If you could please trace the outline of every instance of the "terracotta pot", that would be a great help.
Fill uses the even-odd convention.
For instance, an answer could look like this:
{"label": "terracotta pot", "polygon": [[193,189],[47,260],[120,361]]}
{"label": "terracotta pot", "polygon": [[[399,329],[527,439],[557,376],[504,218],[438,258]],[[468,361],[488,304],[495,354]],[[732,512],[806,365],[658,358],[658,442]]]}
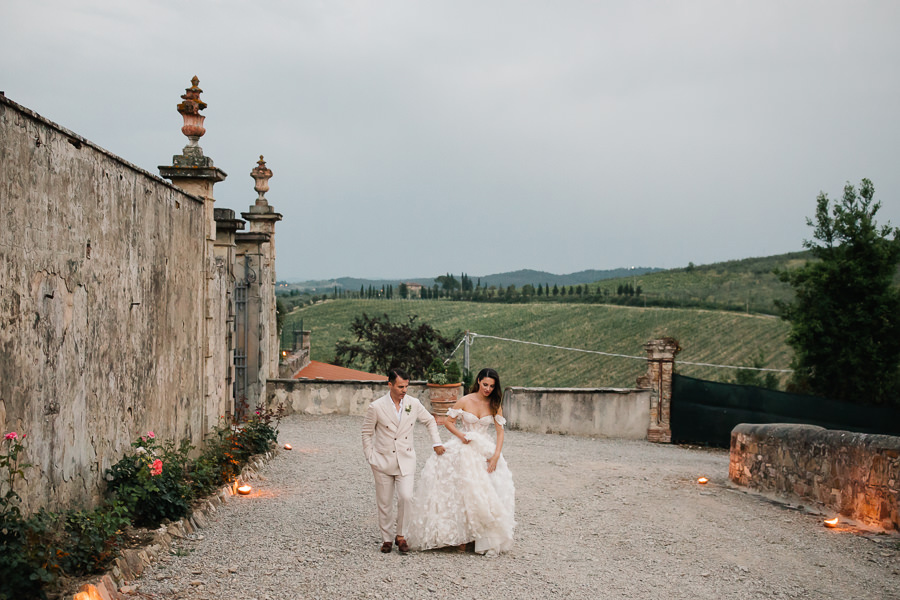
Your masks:
{"label": "terracotta pot", "polygon": [[463,383],[442,385],[427,383],[426,385],[433,414],[440,424],[446,417],[447,410],[453,406],[462,396]]}

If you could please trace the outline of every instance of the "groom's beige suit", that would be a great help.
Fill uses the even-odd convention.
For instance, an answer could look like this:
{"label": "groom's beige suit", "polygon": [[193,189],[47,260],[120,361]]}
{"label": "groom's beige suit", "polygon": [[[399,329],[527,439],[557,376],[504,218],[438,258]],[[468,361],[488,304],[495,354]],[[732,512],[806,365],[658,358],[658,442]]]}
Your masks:
{"label": "groom's beige suit", "polygon": [[[406,395],[401,400],[399,415],[391,396],[388,394],[370,403],[362,427],[362,443],[365,456],[373,471],[376,484],[376,501],[378,509],[379,523],[384,542],[392,542],[395,536],[405,536],[411,514],[416,458],[413,440],[413,427],[417,421],[425,425],[435,446],[442,445],[435,419],[416,398]],[[396,520],[392,520],[394,491],[396,487],[398,499]]]}

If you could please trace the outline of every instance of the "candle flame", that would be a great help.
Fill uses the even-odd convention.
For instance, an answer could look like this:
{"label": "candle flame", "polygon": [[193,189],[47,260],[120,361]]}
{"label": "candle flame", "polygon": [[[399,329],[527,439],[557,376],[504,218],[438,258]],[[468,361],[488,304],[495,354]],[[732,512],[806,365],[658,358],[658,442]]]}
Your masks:
{"label": "candle flame", "polygon": [[287,443],[285,444],[284,445],[284,449],[287,450],[292,450],[292,448],[291,444]]}
{"label": "candle flame", "polygon": [[839,521],[838,517],[835,517],[835,518],[823,520],[826,527],[832,528],[837,527]]}
{"label": "candle flame", "polygon": [[250,494],[251,490],[252,490],[251,486],[245,484],[237,488],[238,493],[244,495]]}
{"label": "candle flame", "polygon": [[697,482],[702,485],[708,483],[708,478],[704,477],[700,477],[701,478],[698,478]]}

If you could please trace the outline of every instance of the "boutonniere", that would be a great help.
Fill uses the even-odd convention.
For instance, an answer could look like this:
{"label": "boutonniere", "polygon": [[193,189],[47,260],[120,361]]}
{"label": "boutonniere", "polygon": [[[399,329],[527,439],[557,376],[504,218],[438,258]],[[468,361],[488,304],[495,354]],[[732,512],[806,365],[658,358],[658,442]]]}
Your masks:
{"label": "boutonniere", "polygon": [[412,406],[410,405],[412,404],[407,404],[405,408],[405,412],[408,414],[410,414]]}

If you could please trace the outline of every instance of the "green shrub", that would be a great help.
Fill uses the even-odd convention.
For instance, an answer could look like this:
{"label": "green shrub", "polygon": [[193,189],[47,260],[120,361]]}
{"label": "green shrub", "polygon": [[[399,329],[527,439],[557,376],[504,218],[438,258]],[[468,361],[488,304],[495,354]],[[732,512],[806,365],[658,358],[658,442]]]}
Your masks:
{"label": "green shrub", "polygon": [[65,536],[60,545],[60,566],[66,574],[80,576],[100,572],[115,558],[123,536],[123,529],[130,524],[129,511],[123,504],[115,502],[90,511],[68,511],[60,517]]}
{"label": "green shrub", "polygon": [[116,556],[122,540],[123,530],[130,522],[142,526],[155,527],[165,519],[175,520],[188,514],[192,500],[212,492],[218,486],[233,480],[252,455],[266,451],[277,438],[283,406],[274,411],[268,409],[257,411],[242,423],[232,419],[214,429],[204,443],[200,456],[194,461],[187,460],[191,445],[185,441],[176,448],[173,441],[160,442],[151,431],[130,445],[133,449],[107,471],[109,502],[92,511],[71,510],[58,514],[42,509],[27,518],[21,514],[15,483],[30,465],[19,462],[24,450],[23,437],[11,431],[0,442],[0,527],[0,600],[27,598],[44,599],[61,575],[80,576],[102,572]]}
{"label": "green shrub", "polygon": [[107,471],[108,493],[126,507],[134,523],[139,526],[156,527],[165,519],[176,520],[187,514],[192,500],[191,487],[187,481],[187,455],[191,448],[188,442],[183,442],[177,449],[172,441],[159,444],[151,431],[132,444],[133,451],[127,454]]}

